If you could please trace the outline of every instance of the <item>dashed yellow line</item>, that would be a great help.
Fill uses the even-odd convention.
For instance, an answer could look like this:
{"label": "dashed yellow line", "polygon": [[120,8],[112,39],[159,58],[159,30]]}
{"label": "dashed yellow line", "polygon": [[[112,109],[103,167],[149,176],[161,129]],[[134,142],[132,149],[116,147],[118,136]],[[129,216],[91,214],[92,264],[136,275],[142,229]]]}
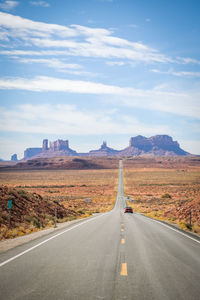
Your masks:
{"label": "dashed yellow line", "polygon": [[127,276],[128,275],[127,268],[127,263],[122,263],[121,266],[121,270],[120,275],[123,276]]}
{"label": "dashed yellow line", "polygon": [[121,239],[121,243],[124,244],[125,243],[125,239]]}

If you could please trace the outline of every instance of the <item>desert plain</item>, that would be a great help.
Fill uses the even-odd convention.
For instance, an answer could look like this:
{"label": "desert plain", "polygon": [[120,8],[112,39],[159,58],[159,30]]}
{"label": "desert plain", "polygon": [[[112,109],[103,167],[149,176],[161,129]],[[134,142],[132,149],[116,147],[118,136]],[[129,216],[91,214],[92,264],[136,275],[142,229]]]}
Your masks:
{"label": "desert plain", "polygon": [[[82,158],[77,159],[64,157],[47,160],[40,159],[23,163],[19,165],[0,168],[0,231],[1,239],[11,238],[54,226],[55,208],[57,215],[57,222],[63,222],[78,218],[83,218],[94,214],[108,211],[113,208],[117,194],[118,182],[118,170],[119,158]],[[134,212],[142,213],[150,217],[169,222],[185,230],[200,234],[200,158],[196,156],[186,157],[129,157],[123,158],[125,196],[134,201],[127,200],[127,204],[133,207]],[[12,200],[12,206],[9,226],[9,219],[8,200]],[[190,222],[190,211],[191,213],[191,225]]]}

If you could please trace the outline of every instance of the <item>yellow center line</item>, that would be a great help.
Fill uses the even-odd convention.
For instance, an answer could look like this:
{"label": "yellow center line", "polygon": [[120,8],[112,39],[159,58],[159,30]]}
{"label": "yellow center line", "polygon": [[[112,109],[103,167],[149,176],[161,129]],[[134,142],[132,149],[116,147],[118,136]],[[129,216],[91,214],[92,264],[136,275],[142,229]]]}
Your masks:
{"label": "yellow center line", "polygon": [[124,230],[122,227],[121,229],[122,233]]}
{"label": "yellow center line", "polygon": [[123,276],[127,276],[128,275],[127,268],[127,263],[122,263],[121,266],[121,270],[120,275]]}
{"label": "yellow center line", "polygon": [[125,243],[125,239],[121,239],[121,243],[124,244]]}
{"label": "yellow center line", "polygon": [[123,222],[122,224],[121,222],[121,226],[124,226]]}

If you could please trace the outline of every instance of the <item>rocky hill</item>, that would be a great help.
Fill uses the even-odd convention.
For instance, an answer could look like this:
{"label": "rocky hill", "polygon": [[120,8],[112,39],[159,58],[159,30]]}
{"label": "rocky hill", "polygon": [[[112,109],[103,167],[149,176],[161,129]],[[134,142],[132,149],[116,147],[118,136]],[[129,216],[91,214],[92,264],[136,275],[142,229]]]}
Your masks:
{"label": "rocky hill", "polygon": [[[10,238],[22,235],[36,231],[47,226],[52,226],[54,222],[55,208],[57,209],[57,218],[61,219],[69,217],[75,217],[79,214],[71,209],[67,209],[61,204],[42,198],[39,194],[33,193],[28,192],[22,189],[13,188],[6,186],[0,186],[0,222],[1,226],[0,231],[0,240],[6,238]],[[8,231],[9,223],[8,200],[12,200],[12,210],[10,222],[10,229]]]}

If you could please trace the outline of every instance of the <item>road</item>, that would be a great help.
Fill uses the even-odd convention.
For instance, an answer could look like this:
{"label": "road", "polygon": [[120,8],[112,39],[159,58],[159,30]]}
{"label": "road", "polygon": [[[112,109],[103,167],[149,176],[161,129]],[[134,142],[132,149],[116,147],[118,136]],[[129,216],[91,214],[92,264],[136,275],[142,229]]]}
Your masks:
{"label": "road", "polygon": [[166,225],[137,214],[123,214],[124,201],[123,180],[123,170],[120,162],[118,195],[114,209],[110,212],[81,221],[65,229],[17,247],[0,255],[0,299],[4,300],[25,299],[80,300],[85,299],[89,300],[102,299],[140,299],[171,299],[176,300],[180,299],[195,300],[200,299],[200,241],[181,233]]}

